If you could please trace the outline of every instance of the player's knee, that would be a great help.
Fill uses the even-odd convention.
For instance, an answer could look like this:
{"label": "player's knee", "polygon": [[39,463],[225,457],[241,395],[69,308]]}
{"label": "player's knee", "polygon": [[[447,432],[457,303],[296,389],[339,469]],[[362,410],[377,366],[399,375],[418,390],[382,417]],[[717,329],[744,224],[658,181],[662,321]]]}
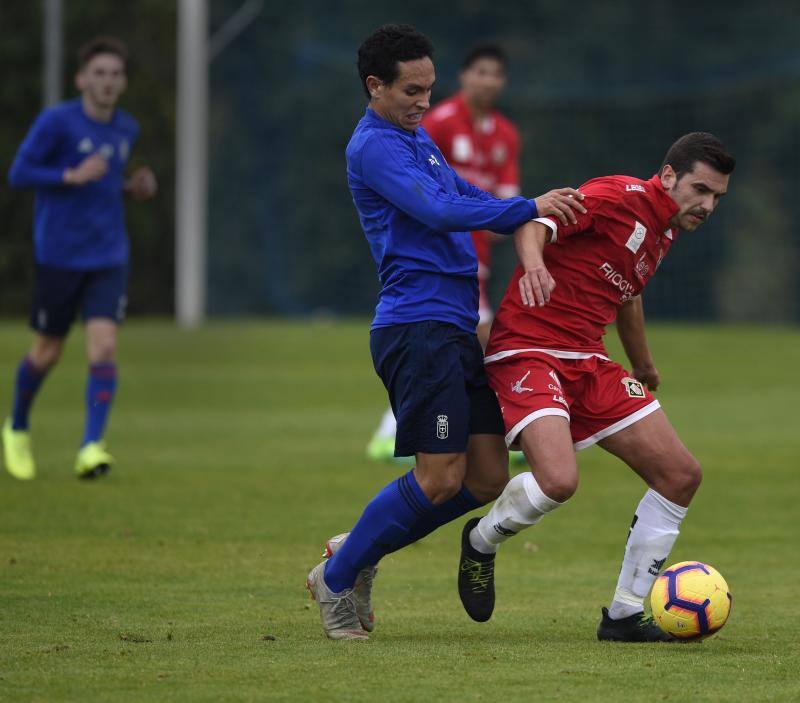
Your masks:
{"label": "player's knee", "polygon": [[543,493],[550,499],[560,503],[564,502],[573,496],[577,489],[578,485],[578,473],[569,473],[559,474],[548,476],[536,477],[537,482]]}
{"label": "player's knee", "polygon": [[109,363],[113,361],[116,353],[116,341],[108,339],[94,341],[90,346],[89,351],[89,359],[90,363],[95,364]]}
{"label": "player's knee", "polygon": [[663,472],[662,486],[652,486],[657,491],[670,500],[677,502],[682,505],[688,505],[698,488],[702,480],[702,469],[696,458],[688,453],[678,461],[673,460],[668,471]]}
{"label": "player's knee", "polygon": [[463,478],[460,476],[449,474],[447,475],[438,477],[433,483],[434,497],[430,500],[435,504],[440,504],[454,497],[461,490]]}
{"label": "player's knee", "polygon": [[694,456],[688,455],[681,463],[680,471],[677,474],[677,488],[683,493],[690,496],[694,495],[699,487],[702,480],[702,469],[700,464]]}
{"label": "player's knee", "polygon": [[63,348],[63,342],[59,339],[51,339],[36,340],[29,354],[29,358],[32,364],[41,371],[47,371],[57,363],[60,358]]}
{"label": "player's knee", "polygon": [[418,484],[427,497],[433,504],[438,505],[450,499],[460,491],[464,478],[464,463],[457,461],[445,463],[437,462],[433,465],[420,462],[418,456],[418,465],[415,473]]}
{"label": "player's knee", "polygon": [[479,481],[473,482],[468,487],[474,498],[481,503],[484,504],[494,501],[501,495],[508,482],[508,473],[504,476],[495,478],[483,478]]}

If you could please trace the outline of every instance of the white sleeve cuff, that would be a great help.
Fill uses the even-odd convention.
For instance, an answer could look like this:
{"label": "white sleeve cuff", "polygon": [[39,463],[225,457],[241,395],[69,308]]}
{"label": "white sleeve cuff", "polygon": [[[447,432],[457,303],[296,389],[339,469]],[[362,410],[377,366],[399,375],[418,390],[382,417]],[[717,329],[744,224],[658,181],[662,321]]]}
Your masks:
{"label": "white sleeve cuff", "polygon": [[552,234],[551,244],[557,241],[557,237],[558,227],[557,221],[553,220],[548,217],[541,217],[537,218],[534,218],[534,222],[540,223],[546,226],[551,230]]}
{"label": "white sleeve cuff", "polygon": [[517,185],[509,184],[502,184],[496,187],[496,196],[502,199],[506,199],[520,195],[520,189]]}

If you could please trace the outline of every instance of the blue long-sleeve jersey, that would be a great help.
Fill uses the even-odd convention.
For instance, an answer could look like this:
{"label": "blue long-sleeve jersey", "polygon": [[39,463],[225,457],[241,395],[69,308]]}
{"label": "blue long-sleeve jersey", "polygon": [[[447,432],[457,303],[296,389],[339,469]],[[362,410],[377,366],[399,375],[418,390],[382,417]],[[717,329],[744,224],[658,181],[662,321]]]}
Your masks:
{"label": "blue long-sleeve jersey", "polygon": [[346,150],[348,182],[361,223],[377,267],[381,289],[372,328],[430,320],[452,323],[468,332],[474,332],[478,321],[477,261],[470,235],[471,230],[489,230],[508,235],[525,222],[538,216],[534,201],[523,198],[498,199],[461,179],[449,165],[423,128],[408,132],[382,118],[368,108],[356,128]]}
{"label": "blue long-sleeve jersey", "polygon": [[[40,113],[19,148],[8,174],[9,185],[18,188],[35,188],[34,235],[35,258],[39,263],[71,269],[87,270],[127,264],[129,247],[125,224],[123,204],[123,173],[140,129],[134,118],[120,109],[115,110],[109,123],[96,122],[86,115],[79,98],[59,104]],[[101,180],[81,186],[71,186],[63,183],[63,170],[75,167],[89,155],[97,153],[108,161],[109,169]]]}

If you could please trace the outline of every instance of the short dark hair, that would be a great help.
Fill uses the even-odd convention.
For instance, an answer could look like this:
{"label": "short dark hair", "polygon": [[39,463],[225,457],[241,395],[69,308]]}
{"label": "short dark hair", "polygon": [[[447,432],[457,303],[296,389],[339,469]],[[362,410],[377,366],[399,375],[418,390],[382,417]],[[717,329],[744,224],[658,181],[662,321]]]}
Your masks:
{"label": "short dark hair", "polygon": [[397,63],[425,58],[432,58],[434,50],[431,40],[412,26],[405,24],[385,24],[375,30],[363,41],[358,51],[358,69],[364,91],[370,97],[365,81],[369,75],[375,76],[389,86],[398,76]]}
{"label": "short dark hair", "polygon": [[96,56],[100,54],[110,54],[118,56],[123,62],[127,66],[128,58],[128,49],[124,42],[112,36],[96,36],[78,50],[78,69],[81,70]]}
{"label": "short dark hair", "polygon": [[692,132],[681,137],[670,147],[661,166],[660,173],[666,165],[670,165],[678,178],[688,172],[692,171],[696,162],[701,162],[706,164],[726,176],[733,172],[736,163],[735,159],[727,150],[721,141],[712,134],[704,132]]}
{"label": "short dark hair", "polygon": [[491,43],[482,43],[472,47],[464,57],[461,64],[461,70],[467,70],[476,61],[483,58],[488,58],[498,61],[502,66],[504,70],[508,68],[508,58],[506,53],[499,45]]}

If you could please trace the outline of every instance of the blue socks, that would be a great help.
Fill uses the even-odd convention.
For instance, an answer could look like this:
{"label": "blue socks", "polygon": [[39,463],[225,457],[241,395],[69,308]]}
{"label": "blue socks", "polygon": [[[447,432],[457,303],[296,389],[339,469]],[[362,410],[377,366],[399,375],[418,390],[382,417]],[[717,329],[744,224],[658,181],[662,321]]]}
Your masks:
{"label": "blue socks", "polygon": [[417,541],[442,525],[481,505],[464,486],[454,498],[437,506],[432,505],[417,483],[412,470],[382,489],[366,508],[346,540],[338,550],[328,561],[325,568],[325,582],[332,591],[337,592],[353,587],[359,571],[365,567],[375,565],[384,556]]}
{"label": "blue socks", "polygon": [[325,582],[332,591],[338,592],[352,587],[360,570],[366,566],[376,564],[386,554],[394,550],[406,537],[419,521],[424,520],[435,507],[419,487],[412,470],[382,489],[367,506],[346,540],[339,549],[327,562],[325,568]]}
{"label": "blue socks", "polygon": [[112,363],[91,364],[89,368],[89,376],[86,391],[86,413],[85,432],[81,446],[98,441],[102,438],[107,421],[108,415],[117,385],[116,364]]}
{"label": "blue socks", "polygon": [[29,415],[32,404],[37,392],[48,372],[37,369],[26,356],[20,363],[17,369],[12,414],[12,429],[17,430],[27,430],[29,426]]}
{"label": "blue socks", "polygon": [[473,496],[463,484],[460,491],[451,499],[437,506],[423,519],[419,520],[416,524],[398,544],[394,546],[391,552],[397,551],[423,538],[440,527],[473,510],[484,505]]}
{"label": "blue socks", "polygon": [[[101,439],[107,422],[108,415],[117,384],[116,366],[113,362],[90,365],[86,393],[86,417],[85,432],[81,446]],[[17,430],[27,430],[29,426],[29,414],[34,399],[47,373],[36,368],[27,357],[22,360],[17,369],[12,414],[12,429]]]}

